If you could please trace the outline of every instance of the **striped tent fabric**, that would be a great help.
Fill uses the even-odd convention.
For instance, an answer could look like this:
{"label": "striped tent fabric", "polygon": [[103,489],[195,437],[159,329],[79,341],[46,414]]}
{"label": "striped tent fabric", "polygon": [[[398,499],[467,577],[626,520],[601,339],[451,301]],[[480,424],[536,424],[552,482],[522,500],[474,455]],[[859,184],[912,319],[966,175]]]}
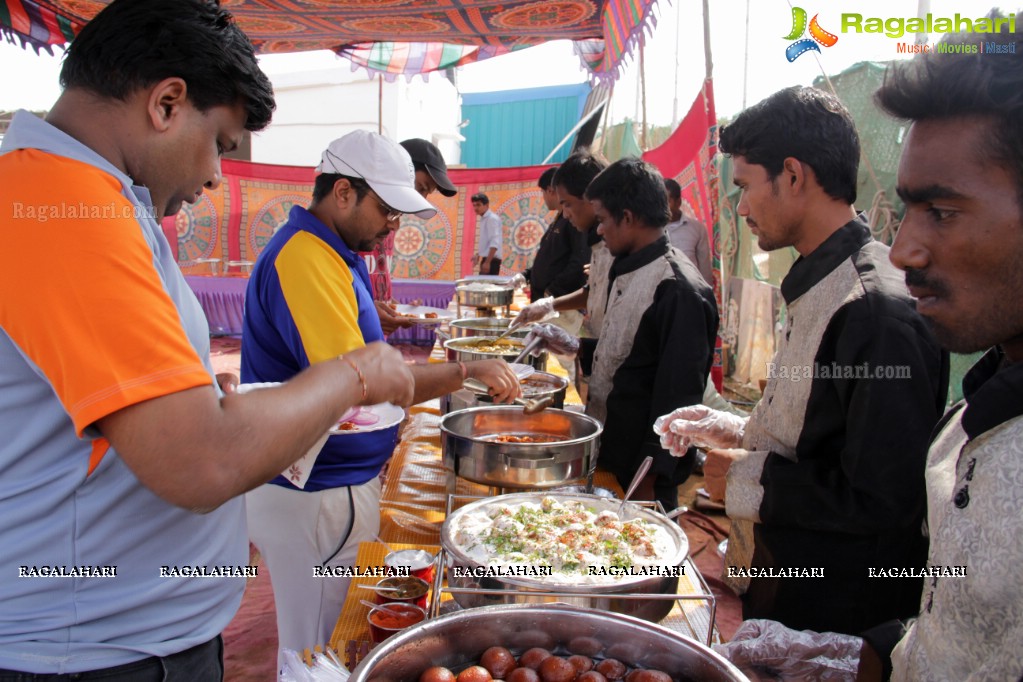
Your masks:
{"label": "striped tent fabric", "polygon": [[[329,49],[351,60],[354,65],[390,76],[423,74],[485,59],[555,39],[580,41],[579,55],[596,80],[615,78],[626,56],[654,20],[652,0],[374,0],[232,0],[225,4],[261,54]],[[0,0],[0,32],[37,50],[64,45],[110,0]]]}
{"label": "striped tent fabric", "polygon": [[37,50],[44,49],[50,52],[52,45],[63,45],[72,39],[79,28],[69,17],[48,6],[42,6],[30,0],[0,0],[0,29],[11,39],[19,39],[23,47],[29,46]]}
{"label": "striped tent fabric", "polygon": [[464,65],[502,54],[507,54],[511,50],[503,46],[489,46],[459,45],[443,43],[414,43],[378,42],[347,46],[339,49],[338,54],[350,60],[355,68],[364,68],[371,73],[382,74],[389,82],[402,74],[408,78],[420,74],[425,77],[429,72],[443,70]]}

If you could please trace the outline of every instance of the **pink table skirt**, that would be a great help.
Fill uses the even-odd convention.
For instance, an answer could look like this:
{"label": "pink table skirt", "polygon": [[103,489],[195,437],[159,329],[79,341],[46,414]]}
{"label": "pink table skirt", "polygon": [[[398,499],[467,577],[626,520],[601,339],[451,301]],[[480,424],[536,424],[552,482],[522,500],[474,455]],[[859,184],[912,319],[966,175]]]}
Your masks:
{"label": "pink table skirt", "polygon": [[[418,301],[420,305],[437,308],[446,309],[454,297],[455,291],[455,282],[448,281],[393,279],[392,284],[392,295],[399,303],[410,304]],[[392,343],[413,343],[419,345],[434,345],[436,336],[434,328],[414,326],[406,329],[398,329],[388,336],[387,340]]]}
{"label": "pink table skirt", "polygon": [[[185,275],[185,279],[196,295],[207,317],[211,334],[218,335],[238,335],[242,333],[245,294],[248,278]],[[414,280],[397,279],[392,282],[394,298],[399,302],[411,304],[416,301],[421,305],[439,308],[447,308],[455,294],[455,283],[450,281]],[[388,337],[388,341],[424,343],[433,343],[435,336],[433,329],[418,327],[397,330]]]}

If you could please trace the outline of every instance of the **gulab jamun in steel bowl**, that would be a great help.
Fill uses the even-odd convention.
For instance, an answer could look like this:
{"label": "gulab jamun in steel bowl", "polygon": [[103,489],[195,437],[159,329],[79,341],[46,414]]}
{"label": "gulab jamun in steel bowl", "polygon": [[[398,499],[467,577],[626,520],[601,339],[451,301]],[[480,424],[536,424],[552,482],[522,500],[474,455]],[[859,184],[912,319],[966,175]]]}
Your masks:
{"label": "gulab jamun in steel bowl", "polygon": [[457,611],[414,625],[377,646],[353,671],[349,682],[568,682],[584,677],[587,682],[613,682],[604,672],[623,682],[744,682],[747,678],[728,661],[708,647],[665,628],[631,616],[562,604],[514,604],[482,607]]}

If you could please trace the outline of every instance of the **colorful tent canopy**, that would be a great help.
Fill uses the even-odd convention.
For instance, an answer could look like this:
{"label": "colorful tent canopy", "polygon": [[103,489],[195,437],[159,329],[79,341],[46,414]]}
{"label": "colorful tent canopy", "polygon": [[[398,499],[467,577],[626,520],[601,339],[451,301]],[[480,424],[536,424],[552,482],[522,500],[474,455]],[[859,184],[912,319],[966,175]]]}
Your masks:
{"label": "colorful tent canopy", "polygon": [[[597,79],[614,78],[628,51],[651,18],[652,0],[343,0],[222,0],[262,54],[329,49],[352,60],[353,64],[390,75],[413,75],[463,64],[556,39],[584,41],[577,52]],[[67,43],[109,0],[0,0],[0,30],[39,50]]]}

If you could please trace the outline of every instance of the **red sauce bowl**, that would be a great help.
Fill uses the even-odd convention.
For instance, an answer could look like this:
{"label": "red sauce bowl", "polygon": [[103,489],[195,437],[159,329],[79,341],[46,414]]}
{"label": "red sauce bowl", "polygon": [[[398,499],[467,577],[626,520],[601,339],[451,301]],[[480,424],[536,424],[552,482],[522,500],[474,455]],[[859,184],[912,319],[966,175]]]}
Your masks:
{"label": "red sauce bowl", "polygon": [[374,643],[382,642],[392,635],[425,620],[426,616],[425,610],[413,604],[398,602],[389,602],[385,605],[396,611],[401,612],[402,616],[396,616],[378,609],[373,609],[366,615],[369,623],[371,638]]}

